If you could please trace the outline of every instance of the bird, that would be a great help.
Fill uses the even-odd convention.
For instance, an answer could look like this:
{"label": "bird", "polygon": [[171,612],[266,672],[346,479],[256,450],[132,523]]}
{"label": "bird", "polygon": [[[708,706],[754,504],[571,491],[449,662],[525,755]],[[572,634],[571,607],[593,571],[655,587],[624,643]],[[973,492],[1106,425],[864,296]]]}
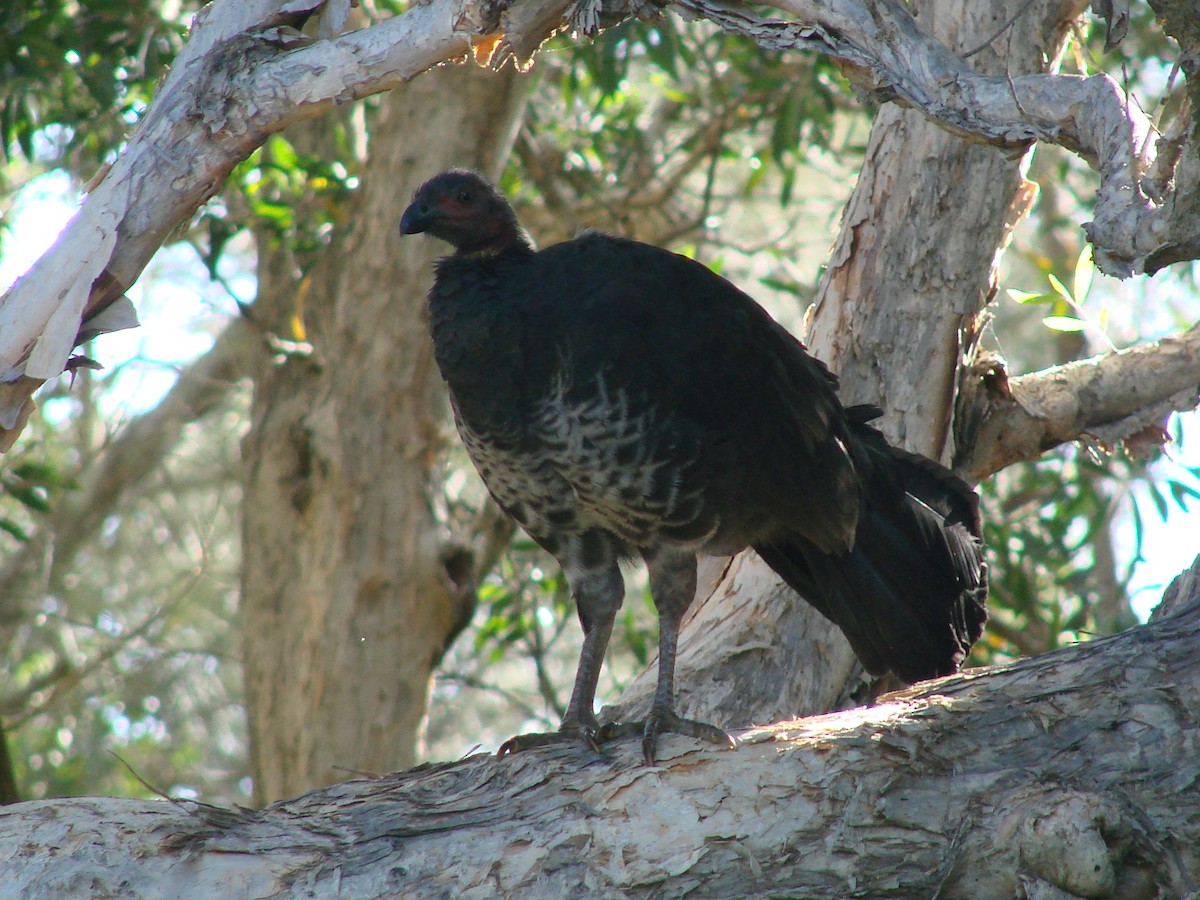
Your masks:
{"label": "bird", "polygon": [[[426,312],[437,365],[448,387],[454,421],[470,458],[497,505],[561,565],[575,602],[584,638],[570,699],[557,732],[515,736],[500,747],[502,755],[562,740],[583,742],[594,749],[617,736],[641,733],[643,757],[653,765],[660,735],[674,732],[723,746],[737,745],[722,728],[675,713],[674,670],[680,623],[697,589],[697,555],[732,555],[750,547],[797,593],[840,628],[868,673],[914,682],[956,672],[986,622],[987,574],[978,499],[971,487],[937,462],[892,446],[871,423],[883,413],[876,405],[842,406],[835,375],[746,293],[699,262],[650,244],[595,231],[537,250],[502,191],[475,171],[451,168],[419,186],[399,221],[402,235],[425,234],[449,243],[453,252],[436,261]],[[651,709],[644,722],[600,725],[593,708],[600,669],[624,592],[621,565],[640,560],[645,564],[659,626],[658,669]]]}

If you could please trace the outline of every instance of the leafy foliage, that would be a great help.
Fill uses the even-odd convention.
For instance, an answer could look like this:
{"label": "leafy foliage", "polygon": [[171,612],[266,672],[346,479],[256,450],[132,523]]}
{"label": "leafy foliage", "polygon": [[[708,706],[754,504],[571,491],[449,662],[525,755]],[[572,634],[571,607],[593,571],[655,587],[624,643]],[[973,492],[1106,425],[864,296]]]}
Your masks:
{"label": "leafy foliage", "polygon": [[[346,200],[357,189],[358,180],[340,160],[323,160],[300,151],[282,135],[275,135],[234,170],[233,183],[250,213],[243,222],[209,211],[201,220],[210,230],[209,252],[203,256],[206,267],[215,272],[222,248],[239,225],[250,224],[262,231],[275,246],[286,246],[304,264],[327,246],[333,228],[345,224]],[[352,159],[345,144],[346,132],[339,129],[344,151],[343,159]]]}
{"label": "leafy foliage", "polygon": [[[47,571],[47,590],[37,598],[20,598],[34,607],[32,617],[2,622],[8,642],[0,668],[0,711],[9,734],[19,782],[27,798],[96,793],[148,796],[152,793],[138,779],[183,795],[201,793],[234,799],[245,797],[244,724],[239,705],[240,667],[236,665],[236,521],[229,484],[241,416],[230,413],[193,438],[118,515],[106,520],[96,538],[65,571]],[[39,431],[61,448],[71,439],[72,426],[40,422]]]}
{"label": "leafy foliage", "polygon": [[1051,291],[1040,293],[1009,289],[1008,294],[1015,302],[1025,305],[1050,305],[1049,314],[1043,318],[1043,324],[1052,331],[1072,333],[1091,329],[1104,340],[1110,350],[1118,349],[1108,334],[1109,311],[1107,306],[1102,307],[1094,317],[1085,304],[1092,285],[1095,269],[1090,245],[1084,245],[1076,262],[1072,279],[1072,287],[1068,288],[1052,271],[1046,273]]}
{"label": "leafy foliage", "polygon": [[95,0],[79,3],[68,0],[16,0],[0,7],[0,152],[6,160],[19,153],[29,160],[45,158],[34,138],[42,138],[83,169],[96,167],[121,141],[123,134],[148,105],[154,84],[181,47],[185,18],[198,4],[180,4],[174,15],[167,17],[162,2]]}
{"label": "leafy foliage", "polygon": [[32,531],[37,527],[39,517],[49,511],[51,504],[59,493],[76,487],[73,478],[56,465],[46,461],[37,449],[26,446],[20,452],[10,469],[0,474],[0,529],[18,541],[28,542]]}
{"label": "leafy foliage", "polygon": [[[852,106],[844,81],[824,59],[763,54],[750,42],[701,23],[684,25],[669,15],[653,22],[630,21],[611,29],[591,45],[571,45],[544,57],[539,89],[532,97],[518,148],[518,166],[511,167],[504,186],[512,192],[532,188],[556,221],[539,219],[536,208],[531,224],[539,234],[562,239],[564,222],[603,227],[655,243],[674,245],[689,237],[718,242],[721,214],[771,189],[781,205],[790,201],[807,158],[842,141],[839,112]],[[862,149],[842,143],[838,150],[853,155]]]}

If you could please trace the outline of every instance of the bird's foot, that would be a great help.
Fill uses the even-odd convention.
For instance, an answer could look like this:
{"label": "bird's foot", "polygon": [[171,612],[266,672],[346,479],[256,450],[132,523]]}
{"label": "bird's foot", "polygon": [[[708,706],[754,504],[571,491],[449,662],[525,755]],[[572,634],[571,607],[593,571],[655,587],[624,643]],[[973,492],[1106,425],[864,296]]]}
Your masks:
{"label": "bird's foot", "polygon": [[518,735],[504,742],[496,752],[499,757],[535,748],[560,744],[581,742],[595,752],[601,753],[600,744],[619,738],[641,735],[643,752],[646,762],[652,765],[656,762],[657,741],[660,734],[673,733],[692,737],[731,749],[736,749],[737,743],[728,733],[712,724],[680,717],[671,710],[652,712],[645,721],[635,721],[599,724],[595,722],[580,724],[565,724],[553,732]]}
{"label": "bird's foot", "polygon": [[644,722],[638,721],[606,724],[601,728],[599,737],[602,741],[641,734],[644,757],[647,763],[653,765],[656,761],[657,740],[660,734],[674,733],[693,737],[732,749],[737,747],[736,741],[723,730],[712,724],[681,717],[669,710],[652,711]]}
{"label": "bird's foot", "polygon": [[542,733],[531,733],[514,736],[503,743],[496,752],[499,757],[535,748],[560,744],[581,742],[595,752],[600,753],[600,743],[608,738],[601,726],[594,722],[579,724],[563,724],[557,731]]}

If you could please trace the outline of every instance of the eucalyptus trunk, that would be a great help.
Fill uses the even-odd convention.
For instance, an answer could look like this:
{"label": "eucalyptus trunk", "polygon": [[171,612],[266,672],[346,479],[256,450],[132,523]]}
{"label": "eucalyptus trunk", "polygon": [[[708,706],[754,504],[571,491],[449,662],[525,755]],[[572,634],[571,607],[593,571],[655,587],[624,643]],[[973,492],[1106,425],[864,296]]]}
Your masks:
{"label": "eucalyptus trunk", "polygon": [[252,428],[244,443],[245,479],[242,598],[247,703],[256,801],[265,802],[345,778],[351,772],[384,772],[413,765],[433,667],[471,614],[475,594],[456,550],[445,545],[430,500],[447,412],[445,393],[432,361],[423,311],[434,249],[427,242],[399,241],[398,218],[411,192],[424,178],[452,164],[498,173],[513,140],[527,86],[521,76],[454,67],[435,71],[383,98],[370,120],[369,151],[359,186],[322,257],[301,278],[287,248],[262,250],[259,267],[260,291],[251,315],[274,335],[311,344],[311,351],[290,347],[255,375]]}
{"label": "eucalyptus trunk", "polygon": [[[809,319],[807,343],[840,376],[843,403],[877,403],[886,411],[878,424],[893,443],[947,462],[962,361],[974,351],[984,307],[995,291],[995,264],[1014,227],[1034,198],[1034,186],[1022,177],[1027,159],[961,139],[913,111],[891,104],[880,109],[873,124],[866,156]],[[799,599],[750,551],[717,571],[708,590],[704,581],[681,638],[677,665],[680,713],[734,727],[842,708],[861,696],[863,673],[841,632]],[[918,4],[918,21],[954,50],[974,50],[1019,11],[1011,26],[970,60],[982,73],[1015,75],[1052,70],[1071,23],[1087,4],[1013,1],[982,4],[965,0],[939,0]],[[647,706],[653,679],[647,675],[634,682],[614,715],[636,715]]]}

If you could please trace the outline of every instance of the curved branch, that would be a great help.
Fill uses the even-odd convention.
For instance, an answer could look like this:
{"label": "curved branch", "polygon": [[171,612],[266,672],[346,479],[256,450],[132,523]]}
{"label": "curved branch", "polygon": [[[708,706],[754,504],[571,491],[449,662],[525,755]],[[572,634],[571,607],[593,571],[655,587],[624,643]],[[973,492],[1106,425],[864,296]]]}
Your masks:
{"label": "curved branch", "polygon": [[[1171,196],[1155,204],[1141,187],[1141,175],[1153,158],[1152,128],[1138,107],[1128,104],[1118,85],[1106,75],[1083,77],[1046,74],[1000,77],[981,75],[918,24],[909,9],[897,0],[767,0],[767,4],[795,16],[797,21],[783,22],[756,18],[742,7],[715,0],[678,0],[679,6],[737,33],[748,35],[767,50],[802,48],[818,51],[844,63],[843,72],[859,87],[882,101],[894,100],[913,108],[964,139],[1018,152],[1034,140],[1057,144],[1083,157],[1101,176],[1093,222],[1084,225],[1101,271],[1120,277],[1155,271],[1166,264],[1198,256],[1195,199],[1179,209]],[[1195,195],[1195,184],[1177,184],[1176,195]],[[1181,163],[1175,175],[1195,180],[1195,173]]]}
{"label": "curved branch", "polygon": [[1195,409],[1200,402],[1200,324],[1184,333],[1118,353],[1082,360],[1009,380],[996,360],[982,357],[973,365],[975,383],[957,418],[956,446],[969,449],[965,456],[955,460],[955,468],[977,481],[1015,462],[1034,459],[1057,445],[1089,436],[1111,446],[1161,425],[1171,412]]}
{"label": "curved branch", "polygon": [[31,394],[46,380],[61,372],[83,327],[124,293],[171,232],[219,189],[234,166],[249,156],[271,134],[300,119],[317,116],[345,102],[388,89],[445,60],[463,56],[473,32],[457,30],[470,4],[452,0],[414,5],[409,11],[377,26],[315,43],[289,27],[301,23],[308,11],[284,12],[299,5],[281,0],[225,0],[206,7],[195,19],[190,38],[124,151],[92,188],[82,207],[49,250],[0,299],[0,430],[19,431],[28,415]]}

